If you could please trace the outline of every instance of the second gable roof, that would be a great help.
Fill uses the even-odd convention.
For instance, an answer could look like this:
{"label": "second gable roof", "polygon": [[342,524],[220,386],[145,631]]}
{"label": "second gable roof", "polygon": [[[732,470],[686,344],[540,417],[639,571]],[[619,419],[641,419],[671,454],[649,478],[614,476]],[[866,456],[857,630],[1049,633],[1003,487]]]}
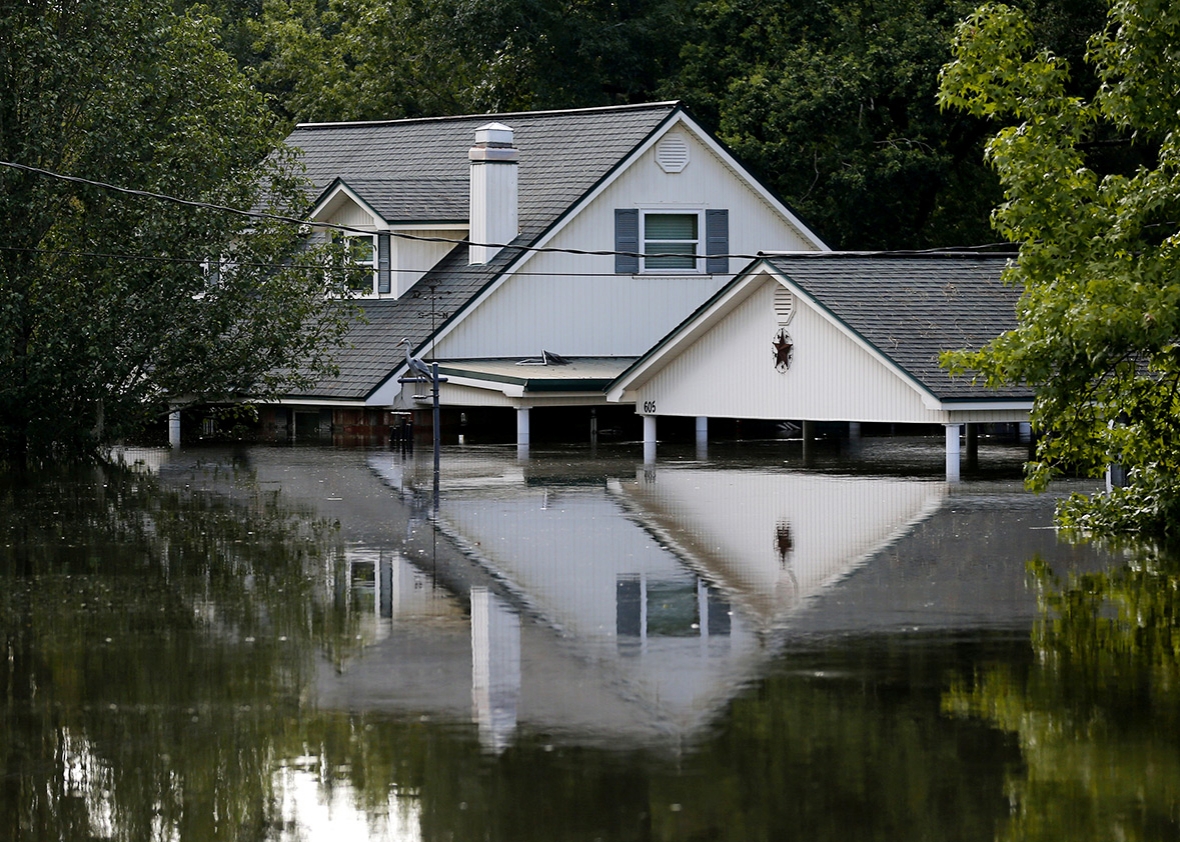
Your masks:
{"label": "second gable roof", "polygon": [[1032,389],[1020,383],[988,389],[968,375],[954,378],[938,361],[943,350],[976,349],[1016,326],[1016,306],[1021,290],[1004,282],[1002,274],[1009,258],[1003,255],[967,253],[865,253],[831,252],[769,254],[752,263],[621,375],[608,390],[613,400],[650,378],[684,350],[684,343],[695,342],[694,331],[708,330],[712,320],[723,317],[762,280],[767,270],[805,297],[812,307],[828,314],[839,329],[861,341],[919,389],[946,404],[1003,400],[1031,401]]}

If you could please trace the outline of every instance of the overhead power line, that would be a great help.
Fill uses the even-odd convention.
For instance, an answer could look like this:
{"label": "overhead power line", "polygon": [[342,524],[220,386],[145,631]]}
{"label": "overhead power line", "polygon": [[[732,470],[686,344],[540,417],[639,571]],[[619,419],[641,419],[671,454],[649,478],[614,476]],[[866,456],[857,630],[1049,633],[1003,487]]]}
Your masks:
{"label": "overhead power line", "polygon": [[[162,193],[130,188],[8,161],[0,161],[0,166],[44,177],[106,190],[126,195],[166,202],[196,209],[221,212],[248,218],[265,220],[300,226],[312,225],[316,228],[344,233],[371,236],[377,233],[387,233],[394,237],[407,240],[503,249],[510,248],[522,252],[547,253],[608,257],[617,256],[644,258],[685,257],[684,253],[658,253],[560,247],[533,246],[509,243],[483,243],[470,240],[420,235],[396,231],[378,232],[368,229],[333,223],[315,222],[295,217],[252,210],[248,210],[196,200],[186,199]],[[1009,246],[1007,242],[978,246],[908,250],[886,250],[862,252],[866,255],[916,255],[952,252],[974,252]],[[767,256],[762,253],[728,253],[711,255],[697,255],[698,260],[707,257],[752,260]],[[152,258],[148,256],[126,256],[126,259],[165,260],[169,258]],[[590,276],[609,276],[615,273],[584,273]],[[555,273],[526,273],[531,274],[550,275]],[[563,272],[562,275],[583,274]]]}
{"label": "overhead power line", "polygon": [[[161,264],[203,266],[209,262],[208,258],[188,258],[128,253],[4,246],[0,244],[0,251],[24,252],[46,256],[108,260],[133,261]],[[318,272],[333,271],[342,268],[316,263],[268,262],[227,259],[225,267],[267,269],[277,271],[309,271]],[[522,277],[543,277],[555,279],[570,278],[617,278],[625,274],[629,276],[636,273],[620,273],[612,271],[566,271],[554,272],[523,270],[516,270],[511,275]],[[883,251],[858,253],[868,256],[890,255],[895,256],[937,254],[949,251],[964,252],[969,249],[935,249],[920,251]],[[424,268],[389,268],[390,274],[424,276],[435,267],[431,266]],[[669,270],[652,277],[665,277],[692,276],[692,271],[677,272]],[[1003,242],[990,245],[971,247],[970,251],[979,251],[1009,246]],[[767,252],[750,258],[772,257],[785,252]],[[347,268],[360,271],[365,264],[357,264]]]}

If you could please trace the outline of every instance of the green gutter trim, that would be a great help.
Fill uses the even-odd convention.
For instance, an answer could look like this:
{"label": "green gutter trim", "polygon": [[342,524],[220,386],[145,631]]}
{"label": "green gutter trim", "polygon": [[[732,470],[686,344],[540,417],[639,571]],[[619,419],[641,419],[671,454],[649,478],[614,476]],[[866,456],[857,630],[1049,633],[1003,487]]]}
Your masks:
{"label": "green gutter trim", "polygon": [[568,378],[540,378],[514,377],[506,375],[481,372],[440,364],[439,369],[440,374],[477,380],[523,386],[525,391],[537,393],[552,392],[592,392],[603,391],[614,379],[609,377]]}

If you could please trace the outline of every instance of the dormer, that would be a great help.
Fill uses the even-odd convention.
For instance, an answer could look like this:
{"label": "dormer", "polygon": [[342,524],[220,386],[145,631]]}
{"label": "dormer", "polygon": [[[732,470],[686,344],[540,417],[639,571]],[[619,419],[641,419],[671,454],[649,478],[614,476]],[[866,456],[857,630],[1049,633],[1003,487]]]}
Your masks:
{"label": "dormer", "polygon": [[352,260],[359,265],[371,267],[371,272],[358,274],[363,279],[355,291],[358,296],[370,298],[398,298],[468,235],[466,179],[425,178],[371,179],[341,179],[337,178],[321,195],[310,216],[313,221],[347,228],[338,234],[350,241],[348,251]]}

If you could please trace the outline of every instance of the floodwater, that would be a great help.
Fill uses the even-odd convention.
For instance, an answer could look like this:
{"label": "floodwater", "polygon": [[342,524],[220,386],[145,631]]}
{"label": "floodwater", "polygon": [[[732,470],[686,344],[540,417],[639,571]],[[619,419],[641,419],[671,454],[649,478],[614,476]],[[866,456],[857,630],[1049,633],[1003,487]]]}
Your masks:
{"label": "floodwater", "polygon": [[[932,840],[1175,839],[1180,831],[1180,566],[1142,551],[1110,552],[1061,540],[1051,524],[1054,499],[1021,490],[1018,448],[983,444],[980,465],[955,486],[942,481],[941,441],[863,438],[858,448],[803,454],[795,442],[744,443],[703,453],[669,450],[646,467],[634,448],[535,451],[523,462],[512,448],[460,448],[445,452],[436,496],[429,454],[277,447],[127,452],[135,470],[91,469],[0,482],[0,839],[23,840]],[[1065,482],[1059,493],[1093,488]]]}

